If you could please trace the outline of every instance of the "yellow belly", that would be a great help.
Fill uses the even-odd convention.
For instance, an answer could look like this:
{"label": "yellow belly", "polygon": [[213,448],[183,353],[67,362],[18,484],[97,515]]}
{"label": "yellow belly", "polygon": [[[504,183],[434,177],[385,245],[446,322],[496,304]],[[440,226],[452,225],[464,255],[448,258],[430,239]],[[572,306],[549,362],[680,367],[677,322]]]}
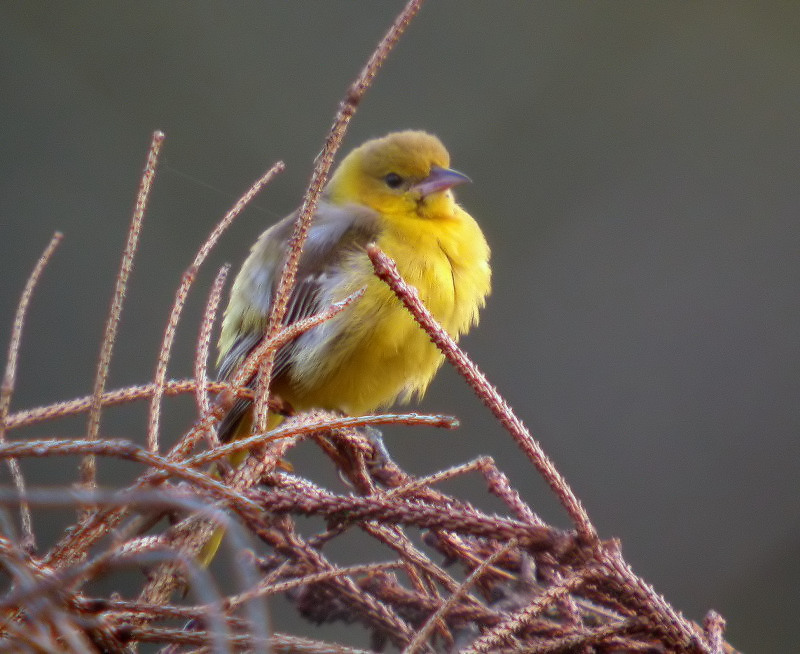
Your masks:
{"label": "yellow belly", "polygon": [[[324,326],[335,338],[319,339],[320,347],[304,347],[297,355],[288,378],[276,384],[275,390],[297,410],[323,408],[340,411],[350,415],[361,415],[423,393],[443,361],[442,355],[388,287],[375,277],[366,253],[358,253],[348,264],[351,271],[350,282],[337,290],[338,300],[366,285],[365,295],[357,303]],[[378,240],[379,247],[396,261],[404,279],[418,290],[424,303],[446,330],[456,339],[475,323],[489,289],[488,248],[476,224],[466,213],[442,225],[415,224],[412,238],[401,230],[386,230]]]}

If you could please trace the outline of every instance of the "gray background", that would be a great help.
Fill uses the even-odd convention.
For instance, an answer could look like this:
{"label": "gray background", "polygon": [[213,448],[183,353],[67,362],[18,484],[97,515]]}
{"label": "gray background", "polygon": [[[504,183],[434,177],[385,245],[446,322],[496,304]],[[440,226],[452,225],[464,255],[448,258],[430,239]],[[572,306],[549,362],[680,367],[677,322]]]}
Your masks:
{"label": "gray background", "polygon": [[[748,652],[783,652],[798,649],[796,606],[800,584],[800,503],[798,499],[800,395],[800,189],[800,6],[796,3],[496,3],[437,1],[425,6],[363,102],[344,148],[405,126],[433,130],[449,145],[455,166],[471,175],[475,184],[458,190],[461,201],[481,222],[494,251],[494,291],[478,330],[464,340],[467,348],[517,410],[585,502],[603,537],[621,537],[626,558],[675,605],[697,620],[712,606],[729,618],[729,640]],[[111,290],[150,133],[163,128],[167,137],[112,367],[111,387],[150,379],[166,315],[181,273],[214,223],[259,174],[280,157],[289,168],[239,219],[217,248],[192,294],[170,375],[189,375],[198,314],[214,272],[226,260],[238,265],[259,231],[296,206],[340,97],[400,7],[400,3],[2,3],[0,9],[0,340],[7,342],[13,308],[31,267],[54,229],[67,235],[36,293],[24,339],[15,409],[88,393]],[[388,446],[409,469],[422,474],[484,454],[495,456],[530,503],[555,524],[568,524],[527,463],[452,371],[442,371],[422,407],[460,415],[460,432],[388,430]],[[107,412],[104,435],[141,438],[144,412],[138,408]],[[26,465],[52,483],[72,481],[74,460]],[[174,437],[191,417],[191,401],[169,404],[165,433]],[[25,434],[80,435],[82,418]],[[111,485],[136,469],[103,464],[103,480]],[[297,458],[308,470],[321,459],[310,447]],[[475,478],[451,488],[479,496]]]}

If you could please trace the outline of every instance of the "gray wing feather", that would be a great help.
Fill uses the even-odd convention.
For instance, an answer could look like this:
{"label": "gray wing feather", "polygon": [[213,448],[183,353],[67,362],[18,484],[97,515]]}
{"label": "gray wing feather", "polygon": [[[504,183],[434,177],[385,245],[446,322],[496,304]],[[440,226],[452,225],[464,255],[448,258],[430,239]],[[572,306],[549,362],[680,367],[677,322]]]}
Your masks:
{"label": "gray wing feather", "polygon": [[[327,277],[327,271],[336,266],[345,255],[356,249],[362,249],[378,235],[378,217],[373,211],[357,205],[336,206],[323,202],[319,207],[313,220],[299,265],[295,286],[290,297],[284,322],[290,324],[316,314],[325,309],[322,296],[322,283]],[[288,250],[288,243],[297,215],[295,211],[262,234],[249,256],[260,259],[257,266],[249,266],[252,275],[246,280],[237,279],[232,294],[243,293],[249,303],[257,308],[266,323],[279,279]],[[263,334],[243,330],[237,324],[234,344],[221,358],[217,379],[225,381],[230,379],[240,364],[259,342]],[[231,437],[238,423],[249,409],[251,402],[247,400],[238,400],[222,421],[217,431],[223,443]],[[295,342],[286,345],[277,352],[273,370],[273,378],[287,373],[291,365]],[[248,267],[249,260],[242,269]]]}

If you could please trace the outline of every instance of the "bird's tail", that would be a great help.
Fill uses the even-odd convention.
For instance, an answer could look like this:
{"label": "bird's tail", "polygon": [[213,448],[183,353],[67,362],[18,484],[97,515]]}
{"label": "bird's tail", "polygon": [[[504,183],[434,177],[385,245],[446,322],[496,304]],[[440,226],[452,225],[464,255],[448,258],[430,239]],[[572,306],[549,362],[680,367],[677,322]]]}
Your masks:
{"label": "bird's tail", "polygon": [[[219,527],[214,530],[211,537],[205,544],[198,555],[197,562],[203,567],[208,567],[213,560],[221,544],[225,534],[225,528]],[[252,411],[247,411],[231,429],[226,429],[225,442],[239,439],[250,436],[252,427]],[[229,463],[235,468],[242,464],[247,457],[249,451],[240,451],[228,456]],[[277,428],[285,418],[282,414],[270,413],[268,420],[268,431]],[[211,468],[210,474],[216,478],[220,477],[216,465]],[[291,468],[287,462],[287,467]]]}

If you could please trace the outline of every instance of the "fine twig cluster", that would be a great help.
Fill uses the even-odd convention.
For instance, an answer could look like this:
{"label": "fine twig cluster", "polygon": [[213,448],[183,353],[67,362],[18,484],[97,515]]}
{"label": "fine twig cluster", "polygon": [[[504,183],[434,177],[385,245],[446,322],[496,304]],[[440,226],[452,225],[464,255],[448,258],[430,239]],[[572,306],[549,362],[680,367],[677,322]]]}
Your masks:
{"label": "fine twig cluster", "polygon": [[[115,337],[163,135],[154,134],[101,347],[93,393],[87,397],[14,413],[10,411],[25,316],[32,292],[59,240],[56,234],[32,273],[15,316],[6,369],[0,392],[0,456],[8,464],[13,484],[0,487],[0,551],[6,582],[0,602],[0,650],[12,652],[128,652],[145,643],[160,645],[163,652],[214,651],[357,652],[352,647],[284,633],[269,619],[268,598],[281,594],[310,623],[343,623],[368,635],[372,651],[389,646],[405,651],[648,652],[729,652],[722,618],[711,611],[702,627],[684,618],[629,568],[614,541],[601,541],[580,501],[509,406],[422,305],[414,289],[405,284],[391,260],[375,246],[368,249],[376,274],[387,283],[526,455],[562,503],[575,529],[567,531],[546,524],[515,490],[490,458],[483,457],[424,478],[408,474],[393,461],[377,428],[383,425],[456,427],[456,419],[439,415],[391,414],[354,418],[318,411],[292,416],[276,429],[267,431],[270,374],[275,351],[301,333],[331,318],[360,297],[358,293],[311,318],[283,328],[283,319],[310,221],[346,127],[379,68],[422,2],[411,0],[399,16],[345,97],[315,168],[291,240],[291,248],[264,339],[227,385],[208,381],[207,357],[228,267],[221,268],[211,288],[199,330],[193,379],[167,380],[167,370],[182,309],[202,263],[229,224],[282,167],[279,162],[260,178],[214,229],[182,277],[166,327],[152,383],[107,392],[106,383]],[[19,458],[80,456],[79,486],[68,489],[26,488]],[[143,442],[103,438],[101,415],[108,407],[149,399],[150,411]],[[348,486],[348,492],[334,492],[287,468],[286,454],[300,442],[310,441]],[[197,410],[195,424],[166,452],[162,445],[161,407],[165,397],[192,393]],[[7,440],[10,431],[80,413],[89,415],[85,440]],[[215,424],[240,396],[255,401],[253,436],[223,446],[216,437]],[[79,510],[77,520],[46,552],[37,549],[31,513],[44,509]],[[441,490],[441,483],[467,474],[506,506],[506,515],[490,514]],[[134,461],[145,469],[127,488],[99,490],[96,481],[97,457]],[[234,572],[224,581],[196,561],[213,531],[221,525],[228,532],[220,555]],[[138,586],[102,591],[120,570],[146,570]],[[366,545],[356,563],[339,560],[354,538]],[[235,469],[226,463],[230,454],[247,451],[245,462]],[[10,510],[19,510],[21,535],[16,536]]]}

